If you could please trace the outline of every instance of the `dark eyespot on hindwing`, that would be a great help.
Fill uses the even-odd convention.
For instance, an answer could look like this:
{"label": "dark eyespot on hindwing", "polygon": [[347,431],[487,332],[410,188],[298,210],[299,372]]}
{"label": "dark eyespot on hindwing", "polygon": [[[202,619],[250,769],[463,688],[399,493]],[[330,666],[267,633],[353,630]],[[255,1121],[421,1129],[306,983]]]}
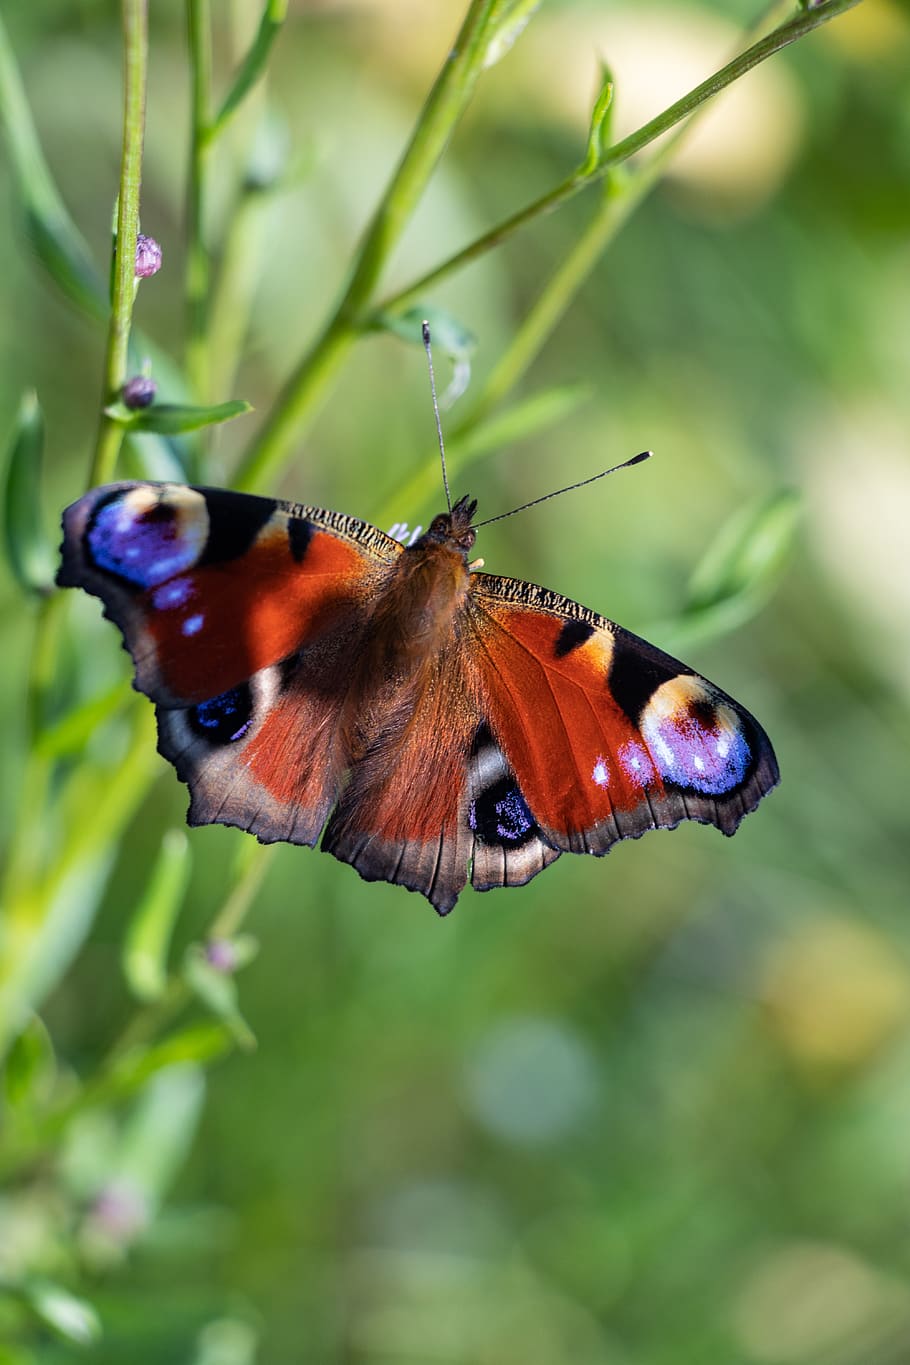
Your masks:
{"label": "dark eyespot on hindwing", "polygon": [[508,848],[517,848],[533,839],[539,838],[539,829],[526,803],[515,778],[487,725],[482,722],[475,736],[470,764],[472,798],[468,814],[469,823],[478,840],[487,845]]}
{"label": "dark eyespot on hindwing", "polygon": [[195,734],[213,745],[226,745],[237,741],[243,736],[251,723],[253,708],[252,694],[249,684],[244,683],[216,697],[188,709],[187,714],[188,723]]}
{"label": "dark eyespot on hindwing", "polygon": [[493,786],[488,788],[472,801],[469,812],[469,822],[478,839],[487,844],[516,847],[539,836],[539,830],[514,780],[503,778]]}

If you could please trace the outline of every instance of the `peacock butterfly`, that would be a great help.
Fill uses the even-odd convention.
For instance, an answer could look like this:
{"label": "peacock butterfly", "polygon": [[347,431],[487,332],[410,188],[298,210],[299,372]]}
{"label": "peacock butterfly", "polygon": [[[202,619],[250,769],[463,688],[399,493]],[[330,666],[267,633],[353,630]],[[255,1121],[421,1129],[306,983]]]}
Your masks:
{"label": "peacock butterfly", "polygon": [[713,824],[729,836],[779,780],[775,756],[764,730],[738,702],[677,660],[578,603],[533,583],[482,573],[470,561],[476,503],[463,496],[407,548],[370,524],[341,513],[228,491],[166,483],[123,482],[92,490],[66,510],[60,585],[79,587],[100,598],[134,659],[136,688],[156,703],[160,751],[190,788],[189,824],[221,823],[246,829],[263,841],[316,845],[353,865],[364,879],[400,884],[425,896],[441,915],[451,910],[468,879],[476,890],[524,884],[565,851],[603,855],[618,841],[690,819]]}

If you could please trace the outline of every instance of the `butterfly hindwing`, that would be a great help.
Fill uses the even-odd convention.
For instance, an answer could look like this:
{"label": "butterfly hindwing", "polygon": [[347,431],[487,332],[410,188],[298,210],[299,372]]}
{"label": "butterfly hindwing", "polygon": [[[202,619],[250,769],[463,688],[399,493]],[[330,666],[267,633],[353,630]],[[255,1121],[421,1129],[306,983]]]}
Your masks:
{"label": "butterfly hindwing", "polygon": [[[314,846],[341,788],[346,760],[340,741],[339,722],[344,693],[342,685],[342,649],[347,640],[342,636],[330,657],[327,649],[305,650],[285,663],[260,670],[251,679],[206,702],[183,708],[157,708],[159,752],[172,763],[192,794],[188,820],[191,825],[222,823],[246,829],[264,842],[284,841]],[[335,676],[335,691],[325,689],[326,680]]]}
{"label": "butterfly hindwing", "polygon": [[521,794],[546,843],[565,851],[603,854],[618,840],[692,819],[713,824],[729,835],[779,779],[771,744],[755,719],[728,695],[672,657],[576,603],[530,583],[477,574],[473,594],[477,657],[491,729],[517,778]]}
{"label": "butterfly hindwing", "polygon": [[523,885],[559,856],[559,850],[546,842],[501,748],[494,738],[488,723],[483,721],[476,732],[468,768],[468,781],[470,797],[469,822],[474,838],[471,883],[476,890],[486,890],[498,887]]}

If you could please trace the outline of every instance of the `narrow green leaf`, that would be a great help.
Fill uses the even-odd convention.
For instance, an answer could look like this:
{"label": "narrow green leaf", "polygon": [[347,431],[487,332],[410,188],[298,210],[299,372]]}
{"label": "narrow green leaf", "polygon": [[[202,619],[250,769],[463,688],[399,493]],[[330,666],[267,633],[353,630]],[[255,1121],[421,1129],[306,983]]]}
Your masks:
{"label": "narrow green leaf", "polygon": [[264,73],[272,46],[285,21],[287,10],[287,0],[267,0],[256,36],[235,76],[230,89],[218,113],[207,131],[206,140],[210,142],[222,133],[230,119],[249,91]]}
{"label": "narrow green leaf", "polygon": [[101,1324],[97,1312],[91,1304],[55,1283],[44,1280],[31,1282],[25,1289],[26,1300],[39,1318],[65,1340],[81,1346],[91,1345],[101,1338]]}
{"label": "narrow green leaf", "polygon": [[106,295],[86,244],[64,205],[44,158],[21,78],[3,21],[0,15],[0,116],[5,132],[17,195],[21,205],[26,231],[39,258],[51,276],[68,297],[92,317],[103,320],[108,314]]}
{"label": "narrow green leaf", "polygon": [[540,4],[540,0],[507,0],[494,8],[487,48],[484,58],[484,69],[488,69],[500,61],[510,50],[522,33]]}
{"label": "narrow green leaf", "polygon": [[768,593],[776,582],[789,556],[800,517],[801,503],[799,493],[783,488],[759,503],[741,509],[727,521],[691,576],[687,597],[686,610],[697,610],[712,606],[745,593]]}
{"label": "narrow green leaf", "polygon": [[198,1124],[205,1093],[205,1073],[198,1064],[182,1063],[160,1070],[143,1090],[124,1126],[118,1148],[113,1157],[110,1178],[115,1182],[122,1181],[140,1192],[149,1214],[153,1213],[176,1176],[190,1145]]}
{"label": "narrow green leaf", "polygon": [[43,758],[57,758],[81,752],[89,739],[101,725],[113,715],[135,693],[129,680],[125,678],[65,714],[42,731],[36,742],[36,752]]}
{"label": "narrow green leaf", "polygon": [[[447,437],[448,466],[450,477],[463,475],[469,464],[488,452],[562,422],[568,414],[589,399],[590,391],[584,386],[560,386],[534,395],[460,432],[456,431]],[[427,460],[396,496],[394,502],[387,504],[378,517],[379,525],[388,526],[439,497],[440,481],[438,462]]]}
{"label": "narrow green leaf", "polygon": [[375,319],[376,326],[393,334],[410,344],[422,346],[422,321],[429,322],[434,351],[445,353],[456,362],[468,359],[476,349],[477,337],[447,310],[433,306],[416,305],[400,313],[380,313]]}
{"label": "narrow green leaf", "polygon": [[244,400],[232,400],[211,406],[203,406],[168,404],[155,404],[145,409],[131,410],[118,401],[105,409],[105,414],[131,431],[174,435],[193,431],[229,420],[252,411],[252,405]]}
{"label": "narrow green leaf", "polygon": [[780,579],[791,553],[800,518],[801,506],[799,494],[785,488],[756,504],[737,511],[722,528],[691,577],[686,603],[677,619],[652,626],[651,632],[664,648],[678,653],[730,633],[739,628],[756,615],[771,595]]}
{"label": "narrow green leaf", "polygon": [[138,1046],[123,1055],[112,1070],[86,1089],[80,1107],[121,1100],[144,1086],[150,1078],[165,1068],[186,1062],[205,1064],[228,1052],[233,1040],[232,1034],[220,1023],[206,1023],[187,1026],[156,1044],[149,1046]]}
{"label": "narrow green leaf", "polygon": [[610,141],[610,122],[609,115],[612,108],[614,89],[612,74],[608,67],[602,63],[601,68],[601,87],[593,108],[590,123],[586,155],[578,170],[578,175],[586,177],[593,174],[600,163],[604,152]]}
{"label": "narrow green leaf", "polygon": [[53,1046],[48,1031],[39,1016],[33,1015],[12,1043],[3,1067],[3,1079],[6,1098],[12,1107],[19,1107],[32,1100],[36,1093],[45,1089],[55,1070],[55,1060]]}
{"label": "narrow green leaf", "polygon": [[4,508],[4,527],[7,555],[13,574],[23,588],[32,592],[48,592],[53,584],[55,556],[42,524],[40,501],[44,438],[44,424],[42,412],[35,393],[29,390],[23,396],[10,437],[6,462]]}
{"label": "narrow green leaf", "polygon": [[255,1036],[239,1010],[236,982],[233,977],[213,965],[207,958],[203,949],[197,944],[188,949],[184,963],[184,974],[188,984],[199,998],[230,1030],[239,1046],[248,1051],[256,1046]]}
{"label": "narrow green leaf", "polygon": [[510,406],[479,423],[463,435],[456,434],[449,443],[457,459],[473,459],[486,452],[524,439],[565,420],[568,415],[590,399],[590,389],[582,385],[566,385],[545,390]]}
{"label": "narrow green leaf", "polygon": [[123,969],[131,990],[140,1000],[147,1001],[159,998],[165,991],[167,983],[166,959],[174,925],[186,892],[191,870],[191,862],[189,842],[182,830],[172,829],[165,834],[156,863],[147,886],[129,924],[123,950]]}

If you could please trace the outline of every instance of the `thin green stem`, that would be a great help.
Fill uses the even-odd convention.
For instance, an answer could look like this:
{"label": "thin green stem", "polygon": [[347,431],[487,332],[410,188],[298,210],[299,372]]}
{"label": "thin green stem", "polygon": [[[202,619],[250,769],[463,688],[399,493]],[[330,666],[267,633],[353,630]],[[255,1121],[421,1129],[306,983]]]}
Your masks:
{"label": "thin green stem", "polygon": [[483,418],[514,388],[533,362],[610,241],[614,238],[658,177],[660,170],[656,158],[633,177],[612,180],[607,183],[600,208],[571,251],[557,268],[489,376],[471,415],[471,425]]}
{"label": "thin green stem", "polygon": [[200,402],[207,402],[210,398],[207,353],[207,326],[210,260],[205,238],[204,218],[207,168],[209,156],[208,122],[211,99],[211,23],[210,0],[187,0],[187,27],[191,74],[191,122],[187,198],[186,302],[187,312],[186,369],[191,388]]}
{"label": "thin green stem", "polygon": [[[223,235],[219,262],[211,290],[209,312],[209,373],[212,399],[231,397],[262,269],[264,231],[270,204],[269,188],[281,175],[278,160],[264,171],[257,163],[256,139],[267,123],[267,70],[259,70],[254,88],[245,88],[243,102],[231,107],[229,143],[233,160],[239,171],[239,185]],[[249,29],[252,16],[247,0],[233,0],[229,10],[230,47],[241,70],[247,67],[262,38],[263,26],[274,25],[273,40],[284,19],[287,0],[269,0],[255,38]]]}
{"label": "thin green stem", "polygon": [[266,489],[279,470],[306,416],[314,417],[338,369],[357,337],[356,329],[336,318],[328,326],[301,362],[272,411],[259,436],[239,468],[232,485],[241,491],[254,492]]}
{"label": "thin green stem", "polygon": [[428,97],[411,140],[366,231],[347,285],[331,319],[290,377],[238,473],[236,487],[247,490],[262,488],[276,475],[305,416],[313,415],[331,380],[363,326],[362,317],[380,275],[472,95],[480,75],[496,18],[497,0],[472,0],[459,34]]}
{"label": "thin green stem", "polygon": [[113,476],[124,434],[122,426],[105,414],[104,409],[114,401],[126,377],[130,331],[135,288],[135,260],[138,229],[148,61],[147,20],[147,0],[121,0],[124,41],[124,120],[115,248],[112,282],[112,304],[104,366],[102,409],[88,486],[109,482]]}
{"label": "thin green stem", "polygon": [[750,46],[717,72],[636,131],[607,149],[597,167],[587,172],[575,172],[556,187],[511,216],[427,273],[378,305],[376,313],[400,311],[418,301],[429,289],[503,242],[528,223],[560,207],[577,194],[603,179],[618,165],[636,154],[677,124],[686,119],[707,101],[772,55],[809,34],[823,24],[854,7],[861,0],[828,0],[825,4],[799,14]]}
{"label": "thin green stem", "polygon": [[205,131],[206,142],[212,142],[222,133],[251,89],[264,75],[272,47],[286,19],[288,0],[267,0],[257,33],[237,71],[230,89],[217,114]]}
{"label": "thin green stem", "polygon": [[236,882],[220,910],[213,920],[205,936],[209,941],[233,937],[240,928],[271,865],[275,847],[250,843],[246,848],[238,850]]}

